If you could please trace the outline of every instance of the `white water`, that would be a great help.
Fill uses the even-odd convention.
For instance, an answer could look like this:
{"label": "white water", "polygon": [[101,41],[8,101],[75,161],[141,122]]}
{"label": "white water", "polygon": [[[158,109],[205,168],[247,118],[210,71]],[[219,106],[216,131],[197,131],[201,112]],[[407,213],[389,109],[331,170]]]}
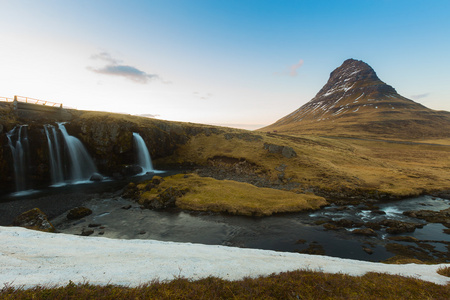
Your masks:
{"label": "white water", "polygon": [[10,131],[6,135],[8,139],[8,144],[11,150],[13,159],[15,181],[16,187],[16,192],[24,192],[27,187],[27,179],[28,159],[29,151],[28,142],[27,125],[20,125],[15,127]]}
{"label": "white water", "polygon": [[49,156],[51,176],[52,186],[56,186],[64,184],[63,164],[62,164],[59,141],[55,127],[51,125],[44,125],[44,129],[46,134],[49,150]]}
{"label": "white water", "polygon": [[88,181],[93,174],[98,172],[96,167],[92,159],[83,145],[80,140],[73,136],[69,135],[65,127],[61,122],[58,125],[61,132],[64,140],[67,147],[70,164],[70,181],[74,183],[79,182]]}
{"label": "white water", "polygon": [[142,167],[143,171],[142,174],[143,174],[154,171],[150,155],[147,147],[144,140],[143,139],[138,133],[133,133],[133,137],[136,148],[137,149],[138,165]]}

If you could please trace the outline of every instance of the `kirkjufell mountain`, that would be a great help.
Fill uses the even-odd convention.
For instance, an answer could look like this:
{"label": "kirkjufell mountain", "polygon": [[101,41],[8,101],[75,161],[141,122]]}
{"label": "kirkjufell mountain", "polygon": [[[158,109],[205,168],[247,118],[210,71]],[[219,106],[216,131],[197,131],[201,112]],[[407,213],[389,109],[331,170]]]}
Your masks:
{"label": "kirkjufell mountain", "polygon": [[274,131],[291,134],[310,134],[376,137],[406,139],[432,139],[450,137],[450,113],[443,111],[435,111],[402,96],[391,86],[380,80],[373,69],[365,62],[352,59],[348,59],[339,67],[332,72],[328,81],[313,99],[295,111],[261,130]]}

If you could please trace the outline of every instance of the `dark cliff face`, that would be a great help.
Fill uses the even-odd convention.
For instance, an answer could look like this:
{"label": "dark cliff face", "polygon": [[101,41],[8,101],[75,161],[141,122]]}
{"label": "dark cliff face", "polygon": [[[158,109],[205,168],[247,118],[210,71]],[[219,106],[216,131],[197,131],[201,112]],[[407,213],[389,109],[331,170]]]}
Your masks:
{"label": "dark cliff face", "polygon": [[[210,133],[219,130],[215,127],[162,121],[126,115],[68,110],[52,113],[48,113],[28,111],[15,111],[9,110],[4,112],[0,121],[0,193],[9,193],[15,190],[14,177],[14,168],[11,149],[8,144],[6,133],[10,131],[16,126],[26,124],[30,148],[29,155],[30,164],[27,168],[27,188],[38,188],[50,185],[50,173],[49,150],[47,139],[44,129],[44,125],[49,124],[57,127],[56,122],[65,122],[65,127],[69,135],[76,137],[81,141],[94,161],[100,173],[106,176],[112,176],[116,173],[121,173],[126,166],[137,164],[136,147],[133,141],[133,132],[139,133],[145,142],[152,158],[155,159],[171,155],[181,145],[185,144],[191,136],[203,133]],[[162,168],[165,166],[155,166],[155,168]]]}

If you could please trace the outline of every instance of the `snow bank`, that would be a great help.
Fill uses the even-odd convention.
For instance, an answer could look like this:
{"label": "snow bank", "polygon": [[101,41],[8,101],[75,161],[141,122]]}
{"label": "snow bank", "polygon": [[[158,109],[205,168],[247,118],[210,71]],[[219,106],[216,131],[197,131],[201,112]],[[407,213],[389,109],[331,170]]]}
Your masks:
{"label": "snow bank", "polygon": [[66,285],[70,280],[76,283],[87,281],[92,284],[101,285],[112,284],[130,286],[136,286],[154,279],[170,280],[177,276],[195,279],[206,277],[210,275],[230,280],[236,280],[247,276],[252,277],[299,269],[319,270],[330,273],[345,273],[358,276],[370,272],[379,272],[409,276],[439,284],[446,284],[450,279],[435,273],[441,265],[390,265],[322,256],[228,247],[185,243],[163,242],[151,240],[121,240],[98,237],[85,237],[63,234],[44,233],[16,227],[0,227],[0,285],[5,285],[31,287],[44,284],[59,285]]}

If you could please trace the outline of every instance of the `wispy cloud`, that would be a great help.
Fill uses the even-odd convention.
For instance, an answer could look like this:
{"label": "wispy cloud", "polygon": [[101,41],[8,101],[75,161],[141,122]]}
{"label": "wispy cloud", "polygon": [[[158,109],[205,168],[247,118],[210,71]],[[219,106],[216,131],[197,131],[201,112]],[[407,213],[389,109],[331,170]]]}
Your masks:
{"label": "wispy cloud", "polygon": [[273,74],[276,76],[285,76],[296,77],[298,74],[298,69],[302,67],[304,63],[304,60],[302,59],[301,58],[298,62],[288,67],[286,71],[280,72],[274,72]]}
{"label": "wispy cloud", "polygon": [[203,100],[205,100],[210,99],[213,95],[214,94],[208,93],[204,94],[197,92],[193,92],[193,95]]}
{"label": "wispy cloud", "polygon": [[151,74],[129,65],[125,65],[122,61],[112,57],[108,52],[100,52],[102,53],[95,54],[90,57],[94,60],[98,60],[108,63],[101,67],[98,68],[90,67],[87,68],[91,71],[100,74],[123,77],[129,80],[139,83],[144,84],[148,83],[152,80],[161,79],[159,75],[155,74]]}
{"label": "wispy cloud", "polygon": [[304,64],[304,60],[302,59],[300,59],[299,62],[291,66],[290,65],[290,69],[289,76],[294,77],[298,75],[298,74],[297,70]]}
{"label": "wispy cloud", "polygon": [[431,94],[429,93],[424,93],[422,94],[412,95],[411,98],[415,100],[417,100],[425,98],[429,96]]}
{"label": "wispy cloud", "polygon": [[145,117],[150,118],[156,118],[160,116],[159,114],[138,114],[137,116]]}

